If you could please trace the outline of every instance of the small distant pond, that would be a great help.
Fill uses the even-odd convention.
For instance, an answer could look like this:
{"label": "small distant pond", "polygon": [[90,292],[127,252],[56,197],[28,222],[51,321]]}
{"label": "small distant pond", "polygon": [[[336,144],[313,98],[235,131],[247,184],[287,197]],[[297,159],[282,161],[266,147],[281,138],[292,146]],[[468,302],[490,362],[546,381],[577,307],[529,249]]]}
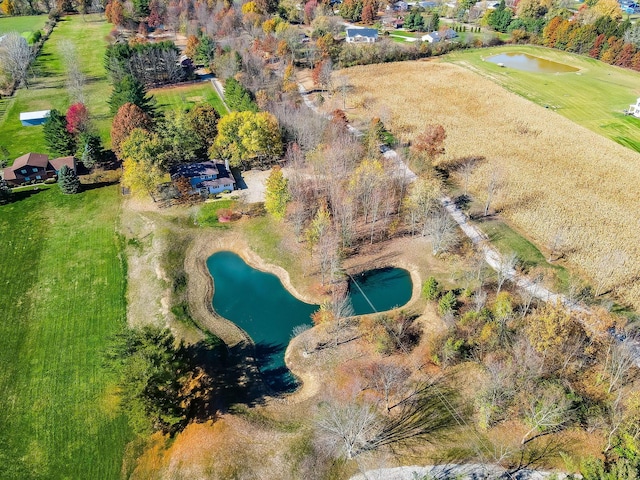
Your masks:
{"label": "small distant pond", "polygon": [[576,72],[578,69],[568,65],[547,60],[524,53],[508,52],[488,57],[486,60],[492,63],[501,64],[507,67],[534,73],[559,73]]}
{"label": "small distant pond", "polygon": [[[303,324],[312,324],[310,317],[320,306],[300,301],[285,288],[277,276],[254,269],[245,263],[243,259],[234,253],[225,251],[213,254],[206,262],[214,283],[213,306],[217,313],[241,327],[252,339],[256,346],[256,356],[265,379],[275,391],[291,391],[297,384],[284,363],[284,354],[294,327]],[[356,283],[350,282],[350,297],[355,314],[359,315],[388,310],[406,304],[412,296],[412,281],[408,271],[396,267],[368,271],[354,277]]]}

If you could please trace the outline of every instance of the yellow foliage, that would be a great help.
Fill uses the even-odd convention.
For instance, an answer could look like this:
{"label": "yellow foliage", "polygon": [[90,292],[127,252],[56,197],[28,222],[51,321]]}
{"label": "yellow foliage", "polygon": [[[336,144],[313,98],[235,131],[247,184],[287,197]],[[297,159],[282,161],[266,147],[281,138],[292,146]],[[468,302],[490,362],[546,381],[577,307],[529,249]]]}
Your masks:
{"label": "yellow foliage", "polygon": [[241,10],[243,14],[249,14],[251,13],[260,14],[262,13],[254,1],[249,1],[243,5]]}

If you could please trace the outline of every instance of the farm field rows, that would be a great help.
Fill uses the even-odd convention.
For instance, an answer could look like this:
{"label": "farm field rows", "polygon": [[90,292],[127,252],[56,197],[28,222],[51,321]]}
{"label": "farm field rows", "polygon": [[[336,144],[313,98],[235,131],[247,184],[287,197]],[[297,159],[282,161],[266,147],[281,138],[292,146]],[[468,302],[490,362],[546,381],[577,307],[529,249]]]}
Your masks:
{"label": "farm field rows", "polygon": [[[623,111],[640,96],[640,74],[631,70],[614,67],[594,59],[547,48],[518,45],[456,52],[446,55],[445,60],[461,65],[538,104],[551,109],[574,122],[630,148],[640,152],[640,119],[624,115]],[[509,68],[503,68],[484,59],[492,55],[517,51],[572,66],[581,69],[576,73],[566,73],[553,75],[527,72]]]}
{"label": "farm field rows", "polygon": [[209,81],[185,85],[175,86],[153,89],[148,92],[156,99],[156,106],[163,111],[190,108],[196,104],[205,102],[211,104],[221,116],[228,113],[226,108]]}
{"label": "farm field rows", "polygon": [[[543,108],[508,91],[486,78],[460,66],[440,61],[429,61],[375,65],[351,68],[339,73],[348,76],[351,90],[347,99],[348,115],[365,125],[373,117],[385,112],[387,126],[398,136],[409,138],[427,124],[442,124],[447,132],[445,163],[469,156],[485,158],[472,174],[470,185],[473,196],[481,202],[485,199],[489,179],[495,172],[500,184],[494,204],[517,230],[522,231],[541,247],[549,246],[557,236],[563,237],[565,257],[570,265],[605,290],[613,288],[627,303],[640,309],[640,233],[637,227],[637,213],[640,209],[640,199],[635,192],[640,181],[640,155],[578,125],[549,109]],[[640,75],[635,75],[640,86]]]}
{"label": "farm field rows", "polygon": [[72,41],[76,48],[81,68],[87,78],[85,88],[86,104],[106,146],[108,147],[110,123],[109,107],[106,102],[111,90],[102,61],[106,45],[104,38],[110,30],[110,25],[96,15],[65,17],[59,21],[33,65],[34,78],[30,78],[29,88],[20,88],[11,99],[2,100],[6,103],[6,111],[0,119],[0,143],[8,149],[12,159],[32,151],[45,153],[46,149],[41,127],[23,127],[19,120],[19,112],[44,110],[55,108],[65,113],[71,103],[65,85],[66,75],[60,54],[61,44],[66,41]]}
{"label": "farm field rows", "polygon": [[125,446],[131,435],[125,416],[116,413],[117,401],[107,372],[103,366],[103,354],[111,336],[120,330],[125,320],[125,273],[120,245],[115,232],[120,199],[117,186],[88,190],[78,195],[64,196],[57,187],[39,192],[0,207],[0,259],[0,275],[3,285],[0,295],[0,365],[0,477],[4,479],[57,478],[90,478],[113,479],[120,477]]}

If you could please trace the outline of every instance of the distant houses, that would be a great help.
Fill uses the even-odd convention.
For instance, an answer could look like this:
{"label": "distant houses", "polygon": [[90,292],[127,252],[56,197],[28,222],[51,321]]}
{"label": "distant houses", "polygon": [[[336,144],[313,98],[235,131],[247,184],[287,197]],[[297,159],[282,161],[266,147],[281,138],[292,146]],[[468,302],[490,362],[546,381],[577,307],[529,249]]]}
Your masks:
{"label": "distant houses", "polygon": [[216,194],[235,190],[236,186],[234,178],[225,164],[208,161],[202,162],[179,165],[170,170],[171,180],[175,183],[182,178],[187,179],[192,189],[190,193],[203,195]]}
{"label": "distant houses", "polygon": [[346,43],[371,43],[375,42],[378,38],[378,32],[376,29],[368,28],[346,28]]}
{"label": "distant houses", "polygon": [[76,172],[76,162],[75,158],[71,156],[58,158],[50,160],[48,156],[44,154],[34,153],[28,153],[16,159],[12,166],[8,167],[3,170],[4,179],[9,186],[19,186],[24,184],[39,183],[56,176],[59,170],[65,165]]}
{"label": "distant houses", "polygon": [[441,32],[434,31],[422,36],[421,39],[424,43],[424,41],[431,43],[437,43],[443,40],[447,40],[452,39],[457,37],[458,35],[453,29],[449,28],[439,31]]}

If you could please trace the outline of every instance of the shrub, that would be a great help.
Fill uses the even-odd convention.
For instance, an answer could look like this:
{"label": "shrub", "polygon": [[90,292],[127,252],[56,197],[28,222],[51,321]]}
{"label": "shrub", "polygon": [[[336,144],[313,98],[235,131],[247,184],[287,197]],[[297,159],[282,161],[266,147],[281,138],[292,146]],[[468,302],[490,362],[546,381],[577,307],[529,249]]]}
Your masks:
{"label": "shrub", "polygon": [[444,316],[449,313],[453,313],[456,309],[457,305],[457,299],[453,291],[449,291],[441,297],[438,303],[438,310],[440,314]]}
{"label": "shrub", "polygon": [[427,300],[436,300],[440,294],[440,286],[437,280],[432,275],[423,283],[422,292],[422,296]]}

